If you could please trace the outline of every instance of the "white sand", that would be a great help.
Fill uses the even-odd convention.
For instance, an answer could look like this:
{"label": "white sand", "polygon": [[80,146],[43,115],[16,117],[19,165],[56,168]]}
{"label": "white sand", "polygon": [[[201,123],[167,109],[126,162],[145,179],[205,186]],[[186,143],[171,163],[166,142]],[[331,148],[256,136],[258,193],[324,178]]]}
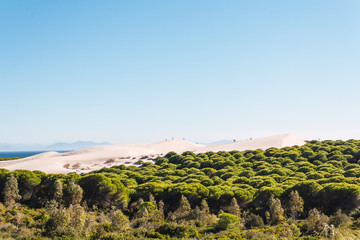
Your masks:
{"label": "white sand", "polygon": [[22,169],[33,170],[39,170],[48,173],[64,173],[73,172],[82,173],[116,165],[135,165],[140,160],[145,162],[173,151],[180,154],[186,151],[192,151],[196,153],[201,153],[211,151],[215,152],[220,151],[227,151],[236,150],[240,151],[260,149],[266,149],[272,147],[280,148],[288,146],[301,145],[305,144],[304,140],[298,136],[287,134],[275,136],[224,144],[214,145],[202,145],[180,140],[172,140],[149,144],[129,144],[102,146],[98,146],[79,150],[66,153],[48,152],[25,158],[19,160],[3,161],[0,162],[0,168],[4,168],[10,170]]}
{"label": "white sand", "polygon": [[299,145],[299,146],[305,144],[304,139],[295,135],[289,134],[280,135],[255,139],[249,140],[230,143],[215,145],[210,145],[203,148],[197,150],[196,152],[201,153],[212,151],[214,152],[223,151],[229,151],[236,150],[241,151],[261,149],[265,150],[272,147],[279,148],[290,146]]}

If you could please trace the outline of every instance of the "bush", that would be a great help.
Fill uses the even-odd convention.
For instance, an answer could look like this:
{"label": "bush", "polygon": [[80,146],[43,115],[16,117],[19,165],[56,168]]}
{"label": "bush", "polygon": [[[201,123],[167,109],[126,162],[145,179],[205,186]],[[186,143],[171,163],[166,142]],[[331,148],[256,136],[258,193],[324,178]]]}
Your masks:
{"label": "bush", "polygon": [[186,238],[195,238],[199,237],[199,236],[198,232],[194,229],[188,226],[180,225],[166,223],[155,229],[155,231],[161,234],[171,236],[169,237]]}
{"label": "bush", "polygon": [[237,226],[240,222],[238,217],[232,214],[228,213],[223,213],[219,215],[219,219],[212,228],[216,231],[220,231],[228,229],[230,229]]}
{"label": "bush", "polygon": [[312,235],[317,236],[324,232],[324,231],[328,226],[329,228],[328,222],[329,224],[329,218],[325,215],[321,213],[316,209],[311,209],[313,210],[310,210],[308,218],[304,221],[304,223],[302,226],[302,231],[303,231],[308,234]]}
{"label": "bush", "polygon": [[343,213],[342,213],[341,209],[338,209],[334,215],[330,218],[330,224],[332,224],[336,227],[346,227],[352,224],[352,218],[347,215]]}
{"label": "bush", "polygon": [[264,222],[261,216],[257,215],[253,213],[251,213],[245,217],[245,227],[248,228],[260,228],[264,227]]}

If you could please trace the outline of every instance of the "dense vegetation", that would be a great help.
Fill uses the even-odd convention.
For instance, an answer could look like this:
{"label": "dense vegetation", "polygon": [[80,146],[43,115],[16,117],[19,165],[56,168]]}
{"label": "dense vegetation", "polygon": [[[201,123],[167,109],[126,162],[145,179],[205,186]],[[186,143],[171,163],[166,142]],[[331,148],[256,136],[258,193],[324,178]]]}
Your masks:
{"label": "dense vegetation", "polygon": [[15,160],[20,159],[24,157],[0,157],[0,161],[2,161]]}
{"label": "dense vegetation", "polygon": [[0,168],[0,190],[1,194],[0,213],[0,238],[35,239],[217,239],[360,239],[360,233],[357,229],[360,225],[360,141],[350,140],[348,141],[312,141],[301,147],[297,146],[280,149],[271,148],[265,151],[261,150],[242,152],[237,151],[197,154],[188,151],[180,155],[172,152],[161,158],[155,159],[155,164],[145,163],[140,167],[126,167],[122,165],[103,169],[79,176],[73,173],[65,175],[59,174],[46,174],[39,171],[16,170],[11,172]]}

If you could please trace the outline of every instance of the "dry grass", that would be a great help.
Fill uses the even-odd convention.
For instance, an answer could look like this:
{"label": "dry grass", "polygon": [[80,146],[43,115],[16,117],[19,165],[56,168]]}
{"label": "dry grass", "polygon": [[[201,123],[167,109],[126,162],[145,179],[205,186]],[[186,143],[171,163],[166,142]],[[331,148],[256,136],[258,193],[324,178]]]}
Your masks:
{"label": "dry grass", "polygon": [[[333,239],[338,240],[355,240],[360,239],[360,231],[356,229],[356,230],[348,228],[339,228],[335,230],[335,235]],[[325,239],[324,237],[323,239]]]}
{"label": "dry grass", "polygon": [[109,160],[105,161],[105,164],[110,164],[115,162],[115,159],[107,159]]}
{"label": "dry grass", "polygon": [[72,169],[76,169],[80,168],[80,163],[75,163],[77,164],[72,165]]}
{"label": "dry grass", "polygon": [[69,169],[70,168],[70,164],[68,163],[63,166],[64,168]]}

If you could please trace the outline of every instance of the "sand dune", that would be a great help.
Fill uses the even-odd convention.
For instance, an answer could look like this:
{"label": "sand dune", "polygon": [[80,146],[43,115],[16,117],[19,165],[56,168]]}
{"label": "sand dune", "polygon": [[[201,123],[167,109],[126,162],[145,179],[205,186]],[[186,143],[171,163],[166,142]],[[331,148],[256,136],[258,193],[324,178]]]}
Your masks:
{"label": "sand dune", "polygon": [[202,145],[180,140],[172,140],[149,144],[124,144],[118,145],[98,146],[74,151],[66,153],[48,152],[40,154],[19,160],[5,161],[0,162],[0,168],[5,168],[11,170],[21,169],[34,170],[39,170],[48,173],[64,173],[73,172],[82,173],[121,164],[128,165],[136,165],[139,160],[146,162],[159,156],[162,156],[171,151],[181,154],[186,151],[192,151],[196,153],[224,151],[238,150],[240,151],[260,149],[266,149],[272,147],[281,148],[287,146],[302,145],[305,143],[303,139],[297,136],[289,134],[285,134],[275,136],[224,144],[214,145]]}
{"label": "sand dune", "polygon": [[229,151],[236,150],[241,151],[261,149],[265,150],[272,147],[279,148],[290,146],[299,145],[303,145],[304,141],[302,138],[295,135],[289,134],[280,135],[255,139],[224,144],[206,146],[206,147],[199,149],[196,152],[202,153],[210,151],[218,152],[219,151]]}

